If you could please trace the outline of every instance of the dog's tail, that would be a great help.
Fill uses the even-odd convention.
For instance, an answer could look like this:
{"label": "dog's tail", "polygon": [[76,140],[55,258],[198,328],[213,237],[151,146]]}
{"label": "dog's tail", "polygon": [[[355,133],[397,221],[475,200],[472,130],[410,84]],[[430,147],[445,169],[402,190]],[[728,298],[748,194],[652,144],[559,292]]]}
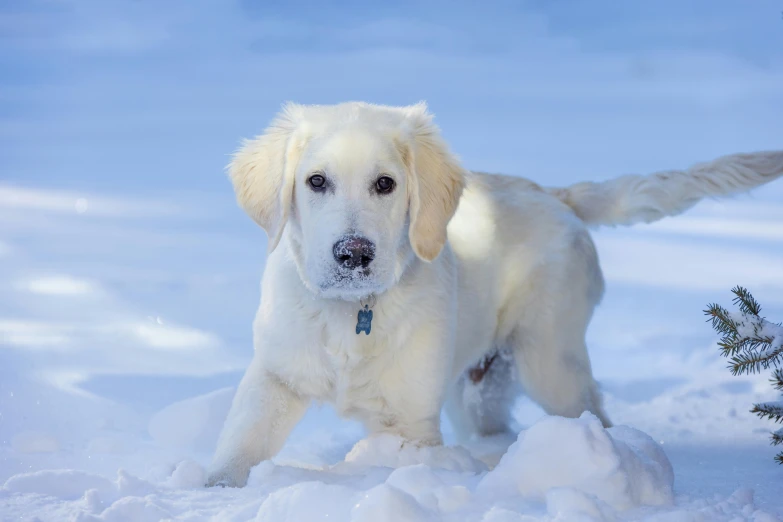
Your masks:
{"label": "dog's tail", "polygon": [[602,226],[629,225],[642,222],[648,223],[669,216],[681,213],[694,205],[703,198],[729,195],[749,190],[771,181],[783,175],[783,151],[773,151],[731,155],[722,157],[709,163],[698,164],[685,171],[662,171],[647,176],[627,175],[599,183],[583,182],[564,188],[546,189],[572,208],[585,223],[591,226]]}

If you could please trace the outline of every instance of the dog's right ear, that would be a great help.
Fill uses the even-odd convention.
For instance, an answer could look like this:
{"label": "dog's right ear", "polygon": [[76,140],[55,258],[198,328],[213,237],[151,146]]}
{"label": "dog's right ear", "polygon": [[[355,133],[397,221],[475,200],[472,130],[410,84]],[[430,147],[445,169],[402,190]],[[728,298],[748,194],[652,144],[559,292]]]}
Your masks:
{"label": "dog's right ear", "polygon": [[430,262],[437,258],[447,241],[447,226],[458,206],[465,182],[464,177],[465,172],[458,160],[449,150],[424,102],[402,109],[406,119],[403,128],[404,141],[398,145],[403,162],[407,165],[410,177],[408,185],[410,222],[409,239],[415,254],[424,261]]}
{"label": "dog's right ear", "polygon": [[240,148],[234,155],[228,167],[229,176],[233,184],[238,203],[248,215],[266,231],[268,238],[268,252],[272,252],[279,242],[290,212],[293,196],[295,171],[305,143],[300,127],[302,107],[295,104],[289,103],[284,105],[281,112],[263,134],[253,139],[245,140]]}

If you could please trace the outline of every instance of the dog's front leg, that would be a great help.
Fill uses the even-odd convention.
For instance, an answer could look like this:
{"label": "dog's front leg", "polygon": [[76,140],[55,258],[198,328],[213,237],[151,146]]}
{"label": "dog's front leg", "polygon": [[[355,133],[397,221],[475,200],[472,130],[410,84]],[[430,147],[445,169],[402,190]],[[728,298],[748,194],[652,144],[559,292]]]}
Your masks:
{"label": "dog's front leg", "polygon": [[219,439],[207,482],[208,487],[217,485],[233,487],[241,487],[245,485],[251,468],[263,460],[270,458],[280,450],[291,431],[301,418],[307,408],[308,402],[298,395],[292,389],[263,367],[257,357],[255,357],[240,383]]}
{"label": "dog's front leg", "polygon": [[389,365],[379,379],[379,383],[386,407],[369,425],[370,432],[378,433],[391,433],[399,436],[408,441],[421,445],[442,445],[442,437],[440,429],[440,414],[443,403],[453,356],[453,332],[441,317],[441,321],[436,321],[421,326],[415,330],[401,352],[395,354],[394,363]]}

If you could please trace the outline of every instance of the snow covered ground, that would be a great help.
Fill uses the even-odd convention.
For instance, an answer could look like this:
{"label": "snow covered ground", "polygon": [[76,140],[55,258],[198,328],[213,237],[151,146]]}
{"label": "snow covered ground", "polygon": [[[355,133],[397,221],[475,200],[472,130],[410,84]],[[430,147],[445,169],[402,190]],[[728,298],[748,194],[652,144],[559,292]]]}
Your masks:
{"label": "snow covered ground", "polygon": [[[235,386],[251,354],[250,329],[265,245],[262,232],[243,219],[230,197],[200,194],[121,197],[38,189],[19,185],[0,185],[0,485],[0,520],[157,521],[161,520],[356,521],[477,521],[492,522],[649,520],[654,521],[773,521],[783,516],[783,469],[773,462],[774,450],[766,444],[771,425],[748,414],[751,402],[775,398],[766,375],[731,377],[718,353],[713,332],[701,312],[710,300],[730,305],[730,287],[745,284],[761,302],[767,318],[783,319],[783,189],[777,184],[730,202],[702,204],[689,214],[654,225],[598,232],[596,237],[608,283],[607,295],[594,320],[588,339],[598,379],[606,392],[607,410],[618,427],[605,431],[591,416],[568,420],[548,417],[523,397],[516,407],[519,439],[478,441],[467,447],[419,449],[390,438],[368,439],[357,423],[337,418],[329,407],[315,405],[275,460],[256,466],[246,489],[203,489],[204,472]],[[453,444],[450,428],[445,421],[446,443]]]}

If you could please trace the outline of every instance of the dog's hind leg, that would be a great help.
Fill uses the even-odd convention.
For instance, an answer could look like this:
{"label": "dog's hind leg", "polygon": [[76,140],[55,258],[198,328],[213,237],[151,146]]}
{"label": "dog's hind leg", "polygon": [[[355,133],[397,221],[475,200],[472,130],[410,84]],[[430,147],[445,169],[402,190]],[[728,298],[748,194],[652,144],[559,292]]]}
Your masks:
{"label": "dog's hind leg", "polygon": [[510,432],[511,407],[520,390],[515,378],[514,358],[508,349],[492,350],[479,362],[465,371],[452,387],[445,406],[445,410],[459,440],[463,442],[475,437],[486,437]]}
{"label": "dog's hind leg", "polygon": [[591,366],[584,341],[578,338],[571,332],[554,328],[546,334],[547,339],[537,339],[531,335],[512,336],[512,340],[519,338],[514,353],[519,380],[527,395],[541,406],[548,414],[569,417],[578,417],[587,410],[597,416],[605,427],[610,427],[611,423],[602,406],[602,397],[592,374]]}
{"label": "dog's hind leg", "polygon": [[601,395],[594,379],[585,341],[585,334],[594,309],[603,293],[603,280],[594,246],[587,232],[576,232],[565,250],[551,252],[547,263],[543,263],[529,277],[529,281],[543,282],[524,294],[525,299],[517,303],[506,315],[508,323],[502,326],[509,329],[504,341],[513,351],[519,381],[528,396],[540,405],[548,414],[569,417],[579,417],[585,410],[595,414],[607,428],[611,424],[602,407]]}

